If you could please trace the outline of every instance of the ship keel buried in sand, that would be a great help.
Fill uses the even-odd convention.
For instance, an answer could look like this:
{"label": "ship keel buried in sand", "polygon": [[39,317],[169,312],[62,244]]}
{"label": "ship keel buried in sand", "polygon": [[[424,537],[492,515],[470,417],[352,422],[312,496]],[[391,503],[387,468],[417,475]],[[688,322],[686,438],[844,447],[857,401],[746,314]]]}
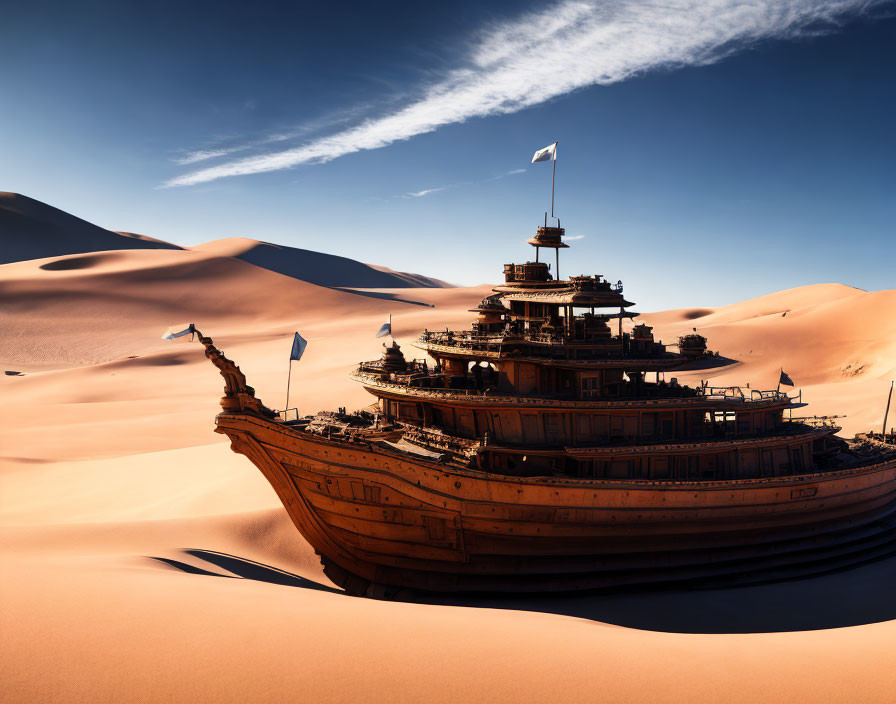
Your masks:
{"label": "ship keel buried in sand", "polygon": [[565,248],[563,228],[544,226],[529,241],[536,249],[535,262],[504,265],[504,282],[473,311],[477,317],[467,331],[423,332],[417,343],[432,362],[408,362],[394,341],[380,360],[360,364],[351,375],[378,399],[374,411],[326,413],[300,419],[265,408],[237,366],[200,333],[207,355],[226,379],[216,431],[230,437],[233,450],[247,456],[271,483],[299,531],[320,555],[328,576],[351,593],[390,598],[408,590],[444,592],[535,592],[587,590],[649,584],[717,585],[785,578],[861,563],[896,551],[896,446],[865,436],[850,444],[836,437],[837,426],[784,417],[796,405],[784,392],[682,386],[664,373],[718,362],[700,335],[682,337],[677,354],[653,339],[651,327],[641,324],[624,333],[622,319],[635,317],[621,289],[597,275],[555,280],[540,251]]}

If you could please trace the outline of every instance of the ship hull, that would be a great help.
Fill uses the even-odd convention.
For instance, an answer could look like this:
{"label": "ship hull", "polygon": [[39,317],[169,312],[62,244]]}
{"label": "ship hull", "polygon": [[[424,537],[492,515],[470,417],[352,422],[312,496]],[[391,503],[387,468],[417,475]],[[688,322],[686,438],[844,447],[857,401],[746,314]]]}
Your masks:
{"label": "ship hull", "polygon": [[224,412],[217,417],[217,431],[230,437],[234,451],[246,455],[271,483],[299,531],[321,556],[328,576],[351,592],[384,597],[402,589],[442,592],[537,592],[590,590],[636,585],[680,583],[710,585],[777,579],[834,569],[896,552],[896,461],[848,470],[774,478],[694,482],[515,477],[458,468],[370,445],[332,440],[297,431],[267,418]]}

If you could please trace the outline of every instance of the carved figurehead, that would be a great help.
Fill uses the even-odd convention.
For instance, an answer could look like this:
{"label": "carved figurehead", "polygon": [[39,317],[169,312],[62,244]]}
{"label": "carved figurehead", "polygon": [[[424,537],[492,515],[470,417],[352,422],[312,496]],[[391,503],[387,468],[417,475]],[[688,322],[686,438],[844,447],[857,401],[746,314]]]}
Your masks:
{"label": "carved figurehead", "polygon": [[199,331],[195,330],[199,340],[205,348],[205,355],[219,370],[225,381],[225,394],[221,399],[221,406],[225,413],[249,413],[271,418],[277,416],[274,412],[262,404],[260,400],[256,397],[254,388],[247,384],[245,376],[237,365],[229,359],[213,344],[213,340],[209,337],[203,336]]}

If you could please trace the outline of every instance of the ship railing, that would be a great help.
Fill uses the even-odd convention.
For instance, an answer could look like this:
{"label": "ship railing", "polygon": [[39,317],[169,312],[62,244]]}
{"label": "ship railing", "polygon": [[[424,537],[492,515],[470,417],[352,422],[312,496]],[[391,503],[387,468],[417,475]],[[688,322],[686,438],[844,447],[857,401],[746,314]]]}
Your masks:
{"label": "ship railing", "polygon": [[466,331],[433,332],[427,331],[418,338],[419,342],[429,343],[442,346],[490,351],[498,351],[508,336],[504,335],[479,335]]}
{"label": "ship railing", "polygon": [[431,448],[435,448],[458,455],[469,457],[477,452],[482,445],[482,441],[462,438],[446,434],[440,430],[428,428],[424,426],[415,426],[404,424],[403,429],[403,437],[410,442]]}
{"label": "ship railing", "polygon": [[[391,372],[395,376],[405,378],[414,378],[429,375],[432,370],[425,362],[419,362],[414,360],[406,362],[405,370],[400,372]],[[381,374],[385,371],[383,360],[375,360],[358,363],[357,372],[377,374]]]}
{"label": "ship railing", "polygon": [[[453,331],[449,332],[425,332],[418,337],[418,342],[465,350],[499,352],[506,343],[530,343],[540,345],[559,345],[584,349],[590,349],[597,353],[620,352],[631,352],[631,343],[626,333],[621,341],[618,336],[595,339],[584,339],[567,335],[561,331],[555,332],[509,331],[500,335],[477,335],[467,331]],[[654,352],[661,351],[662,345],[656,345]],[[562,349],[557,349],[557,355],[562,356]]]}
{"label": "ship railing", "polygon": [[426,391],[460,393],[482,393],[483,389],[476,385],[476,379],[471,376],[466,377],[447,373],[438,369],[419,362],[408,362],[406,370],[402,372],[384,370],[381,359],[376,361],[359,363],[353,374],[360,378],[364,378],[378,386],[405,389],[412,388],[416,391]]}
{"label": "ship railing", "polygon": [[889,446],[896,449],[896,430],[891,429],[891,430],[884,434],[879,432],[871,431],[864,433],[859,433],[855,436],[857,440],[868,442],[875,444]]}
{"label": "ship railing", "polygon": [[786,393],[775,390],[769,390],[747,389],[750,393],[748,399],[743,388],[739,386],[715,387],[717,386],[701,386],[696,389],[699,395],[715,399],[736,400],[756,402],[757,401],[763,401],[784,400],[789,398]]}
{"label": "ship railing", "polygon": [[699,394],[711,398],[740,399],[745,399],[745,395],[741,387],[737,386],[720,387],[712,386],[702,386],[697,389]]}
{"label": "ship railing", "polygon": [[847,417],[844,415],[820,416],[814,416],[792,417],[784,419],[784,421],[790,423],[806,425],[817,428],[840,427],[840,423],[836,420]]}
{"label": "ship railing", "polygon": [[[363,371],[360,367],[356,372],[359,378],[382,389],[390,389],[403,394],[411,393],[416,396],[435,398],[447,398],[456,399],[462,396],[488,399],[493,402],[509,402],[516,403],[531,400],[547,406],[562,405],[572,402],[610,402],[621,407],[645,408],[683,400],[701,398],[700,388],[682,387],[671,387],[644,397],[633,397],[625,394],[618,396],[599,396],[578,398],[568,393],[519,395],[500,390],[492,386],[479,387],[472,383],[461,386],[453,385],[458,383],[458,377],[452,376],[452,386],[425,386],[390,377],[385,379],[380,372]],[[429,380],[437,381],[450,376],[442,373],[432,372],[428,376]],[[735,401],[735,396],[726,399]]]}
{"label": "ship railing", "polygon": [[757,400],[787,398],[786,393],[775,390],[765,390],[751,389],[751,400]]}
{"label": "ship railing", "polygon": [[277,411],[277,420],[282,423],[293,423],[298,422],[300,418],[297,408],[291,408]]}

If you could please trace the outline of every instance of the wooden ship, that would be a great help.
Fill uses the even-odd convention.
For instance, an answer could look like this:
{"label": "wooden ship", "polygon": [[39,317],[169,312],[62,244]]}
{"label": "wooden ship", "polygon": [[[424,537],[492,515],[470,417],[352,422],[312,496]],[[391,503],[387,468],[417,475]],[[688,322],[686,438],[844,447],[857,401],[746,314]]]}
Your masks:
{"label": "wooden ship", "polygon": [[711,358],[702,335],[680,340],[677,354],[654,339],[651,328],[641,323],[625,333],[622,322],[635,316],[621,286],[596,275],[555,279],[538,253],[565,248],[563,228],[544,226],[529,241],[536,249],[535,262],[504,265],[504,281],[474,311],[475,319],[466,331],[423,332],[416,345],[430,357],[426,362],[408,361],[397,344],[388,345],[381,359],[360,364],[350,375],[377,399],[374,411],[322,413],[305,419],[270,410],[259,401],[240,370],[204,336],[198,337],[227,383],[215,430],[230,437],[233,450],[248,457],[272,484],[296,526],[321,557],[327,576],[351,593],[388,598],[410,591],[537,593],[660,584],[715,585],[785,578],[858,564],[896,551],[896,445],[866,437],[850,444],[836,437],[836,425],[785,417],[797,404],[783,392],[682,385],[665,374]]}

